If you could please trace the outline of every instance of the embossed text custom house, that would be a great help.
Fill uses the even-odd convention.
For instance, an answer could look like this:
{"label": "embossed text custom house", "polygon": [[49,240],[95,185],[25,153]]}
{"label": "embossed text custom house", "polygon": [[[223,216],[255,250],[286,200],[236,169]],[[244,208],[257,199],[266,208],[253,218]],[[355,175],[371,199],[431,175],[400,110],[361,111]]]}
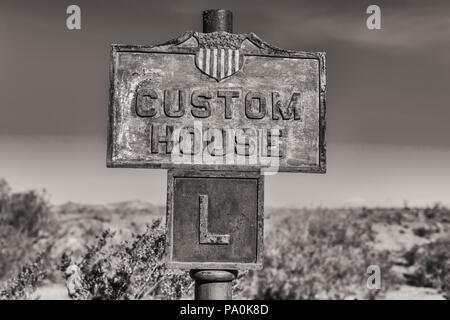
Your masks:
{"label": "embossed text custom house", "polygon": [[201,33],[189,31],[182,36],[165,44],[153,46],[114,45],[112,51],[111,80],[111,101],[109,110],[108,167],[135,167],[216,170],[253,170],[276,165],[278,171],[305,172],[325,172],[325,53],[287,51],[271,46],[252,34],[232,34],[224,32]]}

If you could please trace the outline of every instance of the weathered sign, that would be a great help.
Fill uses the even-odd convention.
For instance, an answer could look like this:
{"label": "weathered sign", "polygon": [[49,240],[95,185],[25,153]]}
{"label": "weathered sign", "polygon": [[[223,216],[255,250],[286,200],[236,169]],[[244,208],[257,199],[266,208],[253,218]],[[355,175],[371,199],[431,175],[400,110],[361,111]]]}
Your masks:
{"label": "weathered sign", "polygon": [[167,215],[166,220],[167,230],[166,238],[167,266],[175,268],[200,269],[262,269],[263,241],[263,177],[257,172],[199,172],[175,170],[169,170],[168,175]]}
{"label": "weathered sign", "polygon": [[154,46],[112,45],[107,166],[112,167],[141,167],[146,168],[255,171],[264,168],[277,171],[298,172],[325,172],[325,53],[286,51],[269,45],[253,34],[233,34],[225,32],[200,33],[188,32],[182,36],[165,44]]}

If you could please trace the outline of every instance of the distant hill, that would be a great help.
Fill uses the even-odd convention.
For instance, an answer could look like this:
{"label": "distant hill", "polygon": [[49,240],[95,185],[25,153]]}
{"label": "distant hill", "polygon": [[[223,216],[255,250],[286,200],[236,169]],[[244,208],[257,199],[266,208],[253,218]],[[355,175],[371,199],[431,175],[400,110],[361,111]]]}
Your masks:
{"label": "distant hill", "polygon": [[165,208],[162,206],[158,206],[142,200],[131,200],[129,201],[117,202],[104,205],[94,204],[81,204],[72,202],[68,202],[61,205],[53,206],[52,211],[57,214],[63,215],[70,214],[121,214],[132,215],[147,214],[151,215],[164,216],[165,212]]}
{"label": "distant hill", "polygon": [[86,245],[91,244],[95,241],[95,236],[99,235],[104,229],[110,229],[117,232],[118,237],[118,241],[127,238],[133,233],[139,233],[144,231],[147,224],[151,223],[154,218],[165,218],[165,207],[156,205],[140,200],[131,200],[103,205],[93,204],[82,204],[70,202],[60,205],[54,205],[51,209],[59,225],[58,231],[54,236],[54,245],[52,251],[52,256],[57,257],[61,255],[65,250],[70,250],[74,256],[80,256],[85,249]]}

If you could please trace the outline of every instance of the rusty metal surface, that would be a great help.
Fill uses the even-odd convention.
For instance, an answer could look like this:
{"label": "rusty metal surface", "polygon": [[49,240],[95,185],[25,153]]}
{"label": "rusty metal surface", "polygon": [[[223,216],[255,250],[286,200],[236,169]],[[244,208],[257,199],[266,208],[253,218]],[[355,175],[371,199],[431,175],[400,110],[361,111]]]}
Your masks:
{"label": "rusty metal surface", "polygon": [[[277,164],[279,171],[292,172],[325,172],[325,54],[320,52],[300,52],[283,50],[269,45],[253,34],[233,34],[225,32],[200,33],[188,32],[180,37],[165,44],[154,46],[113,45],[111,53],[111,77],[107,166],[112,167],[131,167],[200,170],[239,170],[254,171]],[[179,143],[189,141],[173,134],[181,131],[192,135],[192,141],[198,141],[200,147],[191,149]],[[223,150],[213,151],[208,146],[223,140]],[[219,138],[209,136],[210,128]]]}
{"label": "rusty metal surface", "polygon": [[[167,223],[167,263],[169,267],[193,269],[258,269],[262,268],[263,248],[263,178],[259,173],[251,172],[233,172],[215,171],[205,172],[170,170],[168,174]],[[202,210],[207,212],[207,218],[202,221]]]}
{"label": "rusty metal surface", "polygon": [[199,194],[199,225],[200,231],[199,229],[200,236],[199,243],[202,244],[226,244],[226,245],[230,244],[230,234],[221,234],[213,233],[209,231],[209,199],[208,195],[204,194]]}
{"label": "rusty metal surface", "polygon": [[195,300],[232,300],[232,282],[237,276],[238,272],[234,270],[191,270],[190,275],[195,281]]}
{"label": "rusty metal surface", "polygon": [[232,12],[228,10],[218,9],[207,10],[203,11],[203,32],[206,33],[212,32],[221,31],[232,33],[232,26],[233,16]]}

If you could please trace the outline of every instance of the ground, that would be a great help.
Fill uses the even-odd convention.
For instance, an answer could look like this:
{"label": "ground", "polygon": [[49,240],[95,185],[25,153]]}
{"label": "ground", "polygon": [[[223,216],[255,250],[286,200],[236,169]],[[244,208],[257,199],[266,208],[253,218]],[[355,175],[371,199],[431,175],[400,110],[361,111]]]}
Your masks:
{"label": "ground", "polygon": [[[415,248],[421,248],[426,245],[449,236],[450,218],[449,210],[437,207],[433,208],[392,208],[388,209],[378,208],[369,209],[365,208],[355,209],[327,209],[326,215],[341,215],[350,216],[354,215],[354,219],[364,219],[375,236],[371,242],[371,247],[380,252],[388,252],[393,263],[391,271],[399,280],[393,282],[388,291],[377,297],[377,299],[445,299],[445,293],[440,288],[424,287],[413,285],[407,281],[417,270],[417,264],[406,262],[405,253]],[[119,240],[128,238],[131,234],[144,231],[145,225],[155,218],[164,217],[166,208],[139,201],[131,201],[107,205],[82,205],[71,203],[52,207],[52,211],[58,219],[60,227],[52,239],[56,239],[51,254],[57,259],[65,250],[70,250],[73,257],[80,257],[87,247],[102,230],[108,228],[117,231]],[[266,241],[271,241],[273,234],[283,227],[283,218],[289,216],[300,219],[306,215],[315,214],[314,210],[298,209],[267,208],[265,227]],[[44,281],[36,291],[36,296],[42,299],[69,299],[62,275],[58,274],[51,280]],[[346,299],[361,298],[350,294]],[[443,262],[448,264],[450,261]]]}

